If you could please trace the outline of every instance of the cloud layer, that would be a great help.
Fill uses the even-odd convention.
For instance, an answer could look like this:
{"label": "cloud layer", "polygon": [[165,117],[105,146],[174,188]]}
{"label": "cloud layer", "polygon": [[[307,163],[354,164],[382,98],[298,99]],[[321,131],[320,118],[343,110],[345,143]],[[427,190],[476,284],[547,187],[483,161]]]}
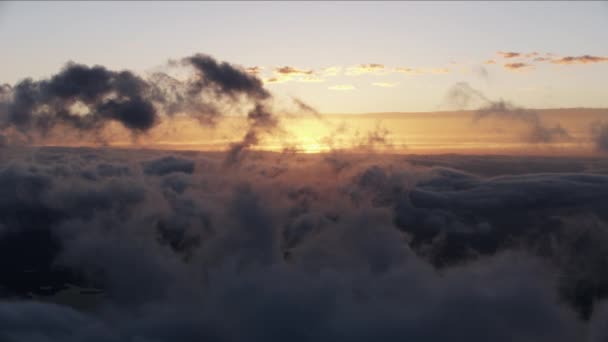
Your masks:
{"label": "cloud layer", "polygon": [[605,297],[608,293],[608,279],[604,275],[608,241],[605,199],[608,195],[608,165],[604,159],[440,156],[433,157],[347,154],[311,155],[255,153],[238,168],[225,169],[223,154],[102,149],[9,148],[0,157],[0,252],[1,268],[0,337],[7,341],[41,340],[46,341],[196,341],[202,339],[244,341],[293,340],[305,341],[408,340],[470,340],[600,341],[606,333]]}

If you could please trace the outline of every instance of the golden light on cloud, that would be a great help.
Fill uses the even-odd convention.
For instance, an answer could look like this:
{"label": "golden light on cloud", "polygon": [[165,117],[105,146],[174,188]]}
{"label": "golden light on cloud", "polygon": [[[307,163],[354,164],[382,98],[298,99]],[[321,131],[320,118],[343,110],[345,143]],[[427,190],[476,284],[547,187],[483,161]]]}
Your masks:
{"label": "golden light on cloud", "polygon": [[429,72],[433,74],[445,74],[450,72],[450,70],[446,68],[434,68],[429,70]]}
{"label": "golden light on cloud", "polygon": [[339,66],[331,66],[333,67],[328,67],[322,70],[322,75],[327,77],[336,76],[340,74],[343,68]]}
{"label": "golden light on cloud", "polygon": [[371,85],[378,87],[390,88],[395,87],[399,85],[399,83],[395,82],[394,83],[382,82],[375,82]]}
{"label": "golden light on cloud", "polygon": [[386,73],[385,67],[383,64],[373,63],[367,64],[361,64],[356,66],[350,67],[347,70],[346,75],[352,76],[356,76],[366,74],[382,74]]}
{"label": "golden light on cloud", "polygon": [[342,91],[348,91],[353,90],[356,88],[352,85],[336,85],[328,87],[329,90]]}
{"label": "golden light on cloud", "polygon": [[275,73],[286,75],[309,75],[313,74],[313,70],[304,70],[289,66],[285,66],[281,67],[275,68]]}
{"label": "golden light on cloud", "polygon": [[527,70],[534,67],[532,65],[525,63],[517,62],[519,63],[510,63],[504,64],[504,68],[511,71],[522,71]]}
{"label": "golden light on cloud", "polygon": [[245,71],[250,74],[255,75],[256,75],[260,74],[263,69],[263,67],[257,66],[252,66],[254,67],[249,67],[245,68]]}
{"label": "golden light on cloud", "polygon": [[515,52],[511,52],[499,51],[496,53],[504,58],[516,58],[521,56],[521,53]]}
{"label": "golden light on cloud", "polygon": [[407,74],[416,75],[422,74],[422,71],[419,69],[412,68],[406,67],[397,67],[396,69],[395,67],[395,72]]}
{"label": "golden light on cloud", "polygon": [[599,56],[585,55],[580,56],[568,56],[557,59],[551,61],[551,63],[556,64],[590,64],[597,63],[608,62],[608,57]]}
{"label": "golden light on cloud", "polygon": [[298,79],[297,82],[312,83],[321,83],[325,82],[325,80],[315,75],[308,75]]}

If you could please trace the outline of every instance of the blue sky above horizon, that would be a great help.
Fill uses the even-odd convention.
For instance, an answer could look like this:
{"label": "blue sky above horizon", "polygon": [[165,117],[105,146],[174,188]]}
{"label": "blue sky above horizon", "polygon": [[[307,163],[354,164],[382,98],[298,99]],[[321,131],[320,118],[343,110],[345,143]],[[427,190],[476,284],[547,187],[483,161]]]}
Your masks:
{"label": "blue sky above horizon", "polygon": [[0,39],[3,43],[3,51],[0,55],[0,83],[14,83],[26,77],[41,78],[57,73],[68,60],[90,65],[99,64],[112,69],[128,69],[144,74],[161,66],[169,59],[202,52],[244,67],[257,74],[275,94],[299,97],[324,112],[430,111],[440,109],[445,93],[455,82],[467,82],[493,98],[504,98],[521,105],[538,108],[573,107],[608,107],[608,2],[546,2],[537,2],[271,2],[24,2],[5,2],[0,4]]}

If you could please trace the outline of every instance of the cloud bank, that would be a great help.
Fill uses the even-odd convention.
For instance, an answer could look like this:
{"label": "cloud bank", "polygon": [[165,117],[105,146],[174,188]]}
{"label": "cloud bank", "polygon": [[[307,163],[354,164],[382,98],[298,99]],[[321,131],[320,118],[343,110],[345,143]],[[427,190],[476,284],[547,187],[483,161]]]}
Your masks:
{"label": "cloud bank", "polygon": [[606,333],[605,297],[608,293],[608,279],[604,275],[608,241],[605,198],[608,194],[608,165],[604,159],[502,157],[353,155],[335,152],[331,160],[322,155],[295,155],[288,157],[270,153],[256,153],[238,168],[225,169],[223,154],[102,149],[14,148],[0,156],[0,239],[1,269],[0,336],[5,341],[41,340],[46,341],[197,341],[202,339],[243,341],[294,340],[307,341],[408,340],[470,340],[600,341]]}

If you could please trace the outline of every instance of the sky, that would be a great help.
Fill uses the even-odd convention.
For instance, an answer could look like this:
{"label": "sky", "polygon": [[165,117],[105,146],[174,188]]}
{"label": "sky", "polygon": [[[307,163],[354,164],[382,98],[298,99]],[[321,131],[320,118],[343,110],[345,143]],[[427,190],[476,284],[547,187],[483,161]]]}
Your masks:
{"label": "sky", "polygon": [[178,2],[0,2],[0,342],[130,342],[215,341],[252,342],[463,341],[608,342],[608,58],[608,2]]}
{"label": "sky", "polygon": [[104,66],[114,70],[128,69],[144,75],[162,67],[166,61],[201,52],[243,67],[260,77],[270,91],[279,96],[297,96],[324,113],[433,111],[445,108],[445,93],[456,82],[467,82],[493,99],[505,98],[523,106],[538,108],[582,107],[608,107],[608,45],[604,36],[608,29],[608,2],[508,2],[475,2],[158,2],[0,2],[0,41],[4,42],[0,61],[0,82],[13,84],[27,77],[37,79],[58,73],[67,61]]}

